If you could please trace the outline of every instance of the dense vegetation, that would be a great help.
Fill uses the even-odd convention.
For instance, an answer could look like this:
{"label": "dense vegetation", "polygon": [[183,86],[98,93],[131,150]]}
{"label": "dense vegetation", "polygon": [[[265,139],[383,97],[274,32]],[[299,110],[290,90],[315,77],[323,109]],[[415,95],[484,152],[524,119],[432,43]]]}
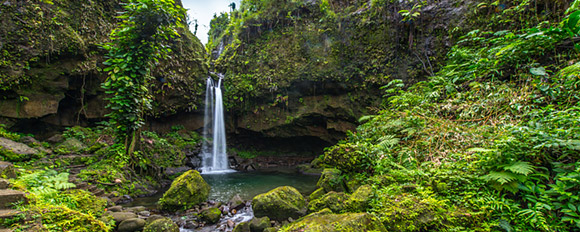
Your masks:
{"label": "dense vegetation", "polygon": [[[441,11],[432,11],[440,1],[396,0],[348,1],[249,0],[242,2],[240,9],[214,17],[207,50],[215,53],[209,62],[216,71],[224,72],[228,81],[226,87],[227,105],[233,110],[248,110],[265,96],[271,96],[272,105],[288,106],[288,92],[297,80],[329,81],[347,84],[349,91],[363,92],[372,89],[381,90],[381,107],[371,109],[374,114],[360,118],[360,126],[314,161],[312,165],[324,167],[339,175],[340,191],[351,193],[361,185],[372,195],[370,203],[329,209],[337,213],[365,211],[375,215],[387,229],[395,231],[580,231],[580,42],[580,0],[531,1],[517,0],[506,3],[492,0],[452,1]],[[110,231],[115,227],[105,211],[107,202],[77,185],[86,184],[104,189],[108,197],[135,196],[148,193],[148,187],[159,187],[161,179],[170,177],[162,172],[164,168],[183,166],[186,154],[197,147],[202,138],[178,125],[163,135],[140,130],[151,107],[153,91],[164,92],[163,88],[152,88],[150,71],[168,52],[178,37],[183,11],[170,0],[133,0],[126,4],[117,29],[113,31],[105,47],[109,53],[106,71],[110,77],[103,85],[110,95],[111,121],[94,128],[71,127],[64,132],[62,142],[56,145],[32,141],[29,145],[41,151],[32,155],[20,155],[0,148],[1,160],[14,162],[21,173],[12,181],[12,187],[27,192],[29,201],[16,206],[23,214],[0,222],[17,230],[80,231]],[[2,55],[0,70],[25,70],[33,58]],[[32,80],[28,75],[2,75],[0,81],[0,91],[11,91]],[[8,131],[2,125],[0,137],[22,142],[28,136]],[[452,27],[450,32],[433,21],[442,14]],[[456,8],[465,10],[465,21],[447,15]],[[41,22],[57,27],[58,17],[45,17]],[[69,47],[74,54],[78,40],[54,45]],[[200,90],[203,82],[174,88]],[[17,48],[10,45],[0,48],[6,54]],[[30,5],[53,5],[52,0]],[[313,204],[312,211],[325,206]],[[41,14],[43,8],[29,12]],[[78,164],[83,170],[73,170]]]}
{"label": "dense vegetation", "polygon": [[[530,1],[516,1],[510,8],[511,12],[498,15],[479,29],[465,33],[448,54],[445,65],[434,75],[404,89],[399,79],[382,87],[385,92],[383,107],[377,114],[361,118],[362,125],[345,140],[328,150],[321,159],[327,164],[346,173],[344,178],[360,180],[373,185],[377,195],[367,210],[378,216],[388,228],[398,231],[434,230],[457,231],[468,230],[485,231],[492,230],[515,231],[575,231],[580,229],[579,202],[580,180],[579,99],[578,90],[580,68],[578,39],[579,1],[574,1],[568,9],[560,8],[567,15],[558,20],[543,21],[536,24],[517,19],[540,17]],[[487,3],[481,3],[478,9],[485,9]]]}

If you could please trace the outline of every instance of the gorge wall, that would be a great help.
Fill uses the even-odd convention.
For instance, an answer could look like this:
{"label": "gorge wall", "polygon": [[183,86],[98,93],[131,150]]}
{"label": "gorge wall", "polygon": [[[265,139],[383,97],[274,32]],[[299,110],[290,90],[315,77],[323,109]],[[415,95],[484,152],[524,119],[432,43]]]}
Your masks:
{"label": "gorge wall", "polygon": [[[7,0],[0,4],[1,19],[0,41],[0,122],[21,132],[38,133],[42,130],[50,130],[65,126],[86,125],[103,120],[107,112],[104,90],[100,88],[100,83],[106,79],[106,72],[102,71],[106,53],[100,46],[109,41],[109,34],[116,24],[116,12],[123,11],[119,0],[93,1],[49,1]],[[158,117],[196,108],[205,88],[200,84],[207,76],[206,54],[203,46],[195,36],[186,28],[181,31],[181,37],[173,43],[171,59],[161,60],[152,70],[152,75],[157,79],[150,89],[155,96],[155,105],[150,117]]]}
{"label": "gorge wall", "polygon": [[360,0],[256,1],[243,1],[238,10],[216,16],[212,22],[208,46],[212,51],[211,62],[216,71],[226,75],[226,98],[231,117],[231,124],[236,146],[246,149],[265,149],[261,141],[269,141],[270,148],[284,151],[293,148],[306,153],[320,154],[323,148],[345,137],[347,131],[355,129],[360,116],[377,113],[385,90],[379,89],[394,79],[400,79],[407,83],[419,81],[435,72],[456,38],[454,35],[469,29],[471,23],[468,19],[475,20],[477,15],[472,10],[477,3],[463,0],[423,1]]}

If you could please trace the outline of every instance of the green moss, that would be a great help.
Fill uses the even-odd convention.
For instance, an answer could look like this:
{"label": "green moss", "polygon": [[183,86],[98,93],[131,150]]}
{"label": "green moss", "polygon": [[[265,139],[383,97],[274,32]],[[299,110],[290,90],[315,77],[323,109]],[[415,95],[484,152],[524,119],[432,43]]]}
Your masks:
{"label": "green moss", "polygon": [[344,143],[333,146],[332,148],[325,152],[324,157],[324,163],[337,168],[344,171],[349,172],[364,172],[368,170],[371,164],[372,154],[367,153],[364,147],[356,144],[348,143]]}
{"label": "green moss", "polygon": [[183,209],[188,209],[207,200],[209,193],[210,187],[202,178],[198,171],[190,170],[175,179],[167,191],[159,201],[159,208],[165,210],[169,210],[173,211]]}
{"label": "green moss", "polygon": [[172,221],[171,219],[167,218],[162,218],[160,219],[154,220],[154,221],[148,224],[144,227],[143,232],[179,232],[179,226]]}
{"label": "green moss", "polygon": [[347,199],[349,199],[348,195],[342,192],[337,193],[332,191],[315,200],[311,200],[308,205],[308,212],[316,212],[323,209],[327,208],[331,210],[332,212],[336,213],[340,213],[344,211],[346,204]]}
{"label": "green moss", "polygon": [[375,216],[365,213],[330,214],[327,212],[325,213],[315,213],[308,215],[303,218],[280,229],[280,232],[300,231],[309,232],[317,232],[321,231],[330,232],[344,232],[367,231],[377,231],[386,232],[387,230]]}
{"label": "green moss", "polygon": [[200,219],[211,224],[214,224],[218,222],[222,214],[221,209],[220,211],[217,207],[213,207],[202,211],[199,215]]}
{"label": "green moss", "polygon": [[258,195],[252,199],[252,208],[256,217],[262,217],[266,216],[273,220],[282,221],[290,217],[294,218],[298,218],[304,214],[306,210],[306,203],[302,195],[295,188],[288,186],[283,186],[274,189],[266,193]]}
{"label": "green moss", "polygon": [[316,186],[320,188],[324,189],[325,192],[335,191],[338,192],[342,192],[346,191],[346,188],[344,182],[343,176],[341,176],[341,171],[337,169],[329,168],[325,168],[327,169],[324,169],[321,176],[318,181]]}
{"label": "green moss", "polygon": [[371,185],[364,185],[355,190],[345,203],[347,208],[349,212],[366,212],[366,211],[369,206],[370,201],[372,200],[374,196],[374,192]]}
{"label": "green moss", "polygon": [[325,194],[326,194],[326,192],[323,188],[319,188],[317,189],[309,195],[308,200],[311,201],[315,200],[321,197]]}

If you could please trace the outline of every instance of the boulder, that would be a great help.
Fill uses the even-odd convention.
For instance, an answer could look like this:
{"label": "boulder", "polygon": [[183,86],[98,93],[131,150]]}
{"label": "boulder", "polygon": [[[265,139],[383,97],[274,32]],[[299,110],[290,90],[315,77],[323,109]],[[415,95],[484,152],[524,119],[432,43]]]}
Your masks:
{"label": "boulder", "polygon": [[217,208],[215,207],[211,207],[213,208],[209,208],[202,211],[199,216],[204,221],[212,224],[216,224],[219,220],[221,216],[222,212]]}
{"label": "boulder", "polygon": [[320,213],[316,213],[310,214],[290,224],[285,226],[281,229],[279,231],[287,232],[292,231],[315,232],[322,231],[327,232],[350,231],[377,231],[386,232],[386,229],[379,219],[372,215],[367,213],[355,213],[333,214],[329,214],[327,210]]}
{"label": "boulder", "polygon": [[323,170],[322,174],[317,183],[317,187],[322,188],[327,192],[335,191],[338,192],[343,192],[346,190],[345,185],[343,179],[341,175],[342,174],[340,170],[332,168],[327,168]]}
{"label": "boulder", "polygon": [[0,161],[0,177],[11,178],[16,178],[16,172],[13,164],[12,163]]}
{"label": "boulder", "polygon": [[228,202],[228,204],[230,207],[231,208],[238,210],[242,208],[245,204],[245,203],[242,198],[241,198],[239,194],[237,194],[231,198]]}
{"label": "boulder", "polygon": [[369,185],[364,185],[360,187],[350,196],[350,198],[346,201],[346,205],[347,209],[351,212],[364,212],[368,206],[370,201],[374,194],[372,187]]}
{"label": "boulder", "polygon": [[320,198],[310,201],[308,205],[308,212],[316,212],[323,209],[327,208],[331,210],[332,212],[339,213],[345,209],[345,203],[347,199],[350,199],[348,195],[342,192],[335,192],[333,191],[326,194]]}
{"label": "boulder", "polygon": [[210,187],[196,170],[191,170],[186,172],[174,180],[169,189],[159,201],[159,209],[175,211],[175,210],[192,208],[193,206],[206,201],[209,195]]}
{"label": "boulder", "polygon": [[233,230],[232,232],[251,232],[250,229],[250,222],[242,222],[238,224],[237,224]]}
{"label": "boulder", "polygon": [[3,159],[9,161],[25,161],[30,159],[31,157],[40,153],[38,150],[34,149],[25,144],[17,142],[1,137],[0,138],[0,154]]}
{"label": "boulder", "polygon": [[144,227],[143,232],[179,232],[179,226],[172,221],[171,219],[163,217],[153,221],[149,223]]}
{"label": "boulder", "polygon": [[131,219],[123,220],[119,225],[117,231],[120,232],[130,232],[139,231],[143,230],[144,226],[145,226],[146,222],[144,219],[136,218],[129,218]]}
{"label": "boulder", "polygon": [[120,225],[120,223],[126,220],[139,217],[134,213],[128,212],[112,212],[110,214],[115,222],[116,225]]}
{"label": "boulder", "polygon": [[306,210],[306,203],[302,195],[295,188],[288,186],[283,186],[274,189],[266,193],[258,195],[252,199],[252,207],[255,217],[262,217],[267,216],[271,219],[278,221],[283,221],[290,217],[297,218],[304,215]]}
{"label": "boulder", "polygon": [[267,217],[263,217],[259,218],[253,218],[250,222],[250,231],[253,232],[262,232],[267,228],[271,226],[270,219]]}
{"label": "boulder", "polygon": [[61,144],[57,147],[55,151],[62,154],[71,153],[82,151],[88,147],[79,140],[75,138],[68,138]]}

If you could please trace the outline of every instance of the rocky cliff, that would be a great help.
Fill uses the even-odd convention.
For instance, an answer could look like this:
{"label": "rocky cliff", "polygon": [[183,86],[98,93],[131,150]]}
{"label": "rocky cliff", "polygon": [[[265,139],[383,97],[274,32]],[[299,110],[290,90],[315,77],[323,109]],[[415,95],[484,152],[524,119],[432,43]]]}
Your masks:
{"label": "rocky cliff", "polygon": [[[105,96],[99,84],[106,78],[102,63],[106,52],[100,45],[108,41],[109,34],[116,24],[115,13],[122,10],[118,0],[95,1],[53,1],[7,0],[0,4],[1,19],[0,40],[0,122],[22,131],[39,130],[30,126],[43,124],[41,127],[82,125],[102,120],[107,112]],[[155,117],[170,115],[178,111],[190,110],[197,107],[199,96],[203,94],[202,80],[207,76],[207,68],[205,64],[205,49],[196,37],[185,28],[181,33],[181,37],[173,45],[171,59],[162,60],[152,71],[157,81],[150,87],[156,98],[154,111],[150,116]]]}
{"label": "rocky cliff", "polygon": [[231,126],[240,147],[264,147],[257,141],[264,141],[276,148],[287,147],[319,153],[322,148],[343,138],[348,130],[354,129],[360,116],[374,113],[384,92],[380,88],[394,79],[401,79],[408,83],[416,82],[435,72],[453,43],[455,33],[468,30],[471,23],[467,18],[476,19],[469,6],[475,6],[472,1],[449,0],[440,1],[338,0],[319,0],[291,1],[273,0],[269,1],[243,1],[239,10],[217,16],[213,19],[208,46],[212,51],[212,63],[216,71],[226,74],[226,97],[232,119]]}

